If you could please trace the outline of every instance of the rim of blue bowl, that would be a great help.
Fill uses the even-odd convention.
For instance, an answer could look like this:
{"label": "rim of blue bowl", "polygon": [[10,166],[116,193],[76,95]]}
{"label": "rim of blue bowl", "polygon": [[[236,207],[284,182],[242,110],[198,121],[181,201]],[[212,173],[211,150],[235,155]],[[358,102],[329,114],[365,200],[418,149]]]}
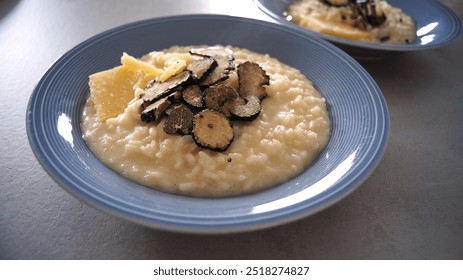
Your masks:
{"label": "rim of blue bowl", "polygon": [[[389,117],[387,107],[383,96],[377,85],[362,66],[345,53],[331,44],[316,37],[299,32],[297,29],[259,20],[221,15],[199,14],[201,15],[190,15],[170,16],[133,22],[113,28],[87,39],[64,54],[49,68],[40,80],[35,88],[27,106],[26,121],[27,135],[34,154],[47,173],[64,189],[86,203],[105,212],[136,223],[163,230],[187,233],[232,233],[262,229],[291,222],[323,210],[337,202],[355,190],[373,171],[379,163],[386,149],[389,130]],[[38,131],[36,126],[42,124],[34,123],[35,114],[38,114],[37,110],[44,110],[36,107],[42,96],[36,94],[42,90],[46,90],[57,74],[55,71],[66,65],[69,59],[78,56],[80,52],[90,47],[92,42],[102,40],[115,34],[145,25],[156,24],[174,21],[192,21],[190,20],[227,21],[231,24],[237,21],[252,26],[257,26],[276,29],[304,39],[310,39],[311,42],[328,49],[355,70],[367,81],[370,90],[376,94],[378,105],[382,113],[377,121],[379,126],[379,133],[372,148],[368,154],[371,158],[366,159],[365,163],[356,173],[345,179],[335,192],[331,193],[328,200],[322,198],[314,204],[307,205],[302,201],[288,207],[271,212],[255,214],[240,221],[232,218],[209,220],[204,218],[182,217],[173,216],[168,213],[148,213],[142,216],[137,212],[118,205],[118,200],[105,200],[89,190],[83,190],[75,187],[79,182],[75,182],[76,178],[55,167],[48,154],[54,152],[44,148],[42,141],[48,142],[49,139],[39,139],[42,134],[45,138],[47,131]],[[169,196],[173,194],[159,194]]]}

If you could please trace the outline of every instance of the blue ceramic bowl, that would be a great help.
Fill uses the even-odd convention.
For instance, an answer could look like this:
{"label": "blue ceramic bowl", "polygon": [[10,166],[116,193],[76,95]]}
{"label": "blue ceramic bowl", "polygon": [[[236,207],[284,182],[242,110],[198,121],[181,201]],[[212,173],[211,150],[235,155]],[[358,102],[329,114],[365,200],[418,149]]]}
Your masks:
{"label": "blue ceramic bowl", "polygon": [[294,26],[304,32],[318,36],[335,44],[350,54],[357,57],[380,57],[393,52],[401,52],[425,50],[439,47],[450,44],[458,38],[462,32],[462,25],[457,15],[451,10],[439,2],[434,0],[387,0],[391,5],[400,8],[415,20],[417,28],[417,40],[413,43],[404,45],[378,44],[349,40],[315,32],[299,26],[293,22],[287,21],[283,15],[289,4],[297,0],[253,0],[260,9],[278,22],[282,24]]}
{"label": "blue ceramic bowl", "polygon": [[[225,233],[255,230],[285,223],[313,214],[339,201],[362,183],[378,164],[385,149],[389,128],[388,110],[382,95],[376,84],[370,76],[357,62],[333,45],[310,34],[282,25],[249,19],[215,15],[189,15],[153,19],[133,23],[112,29],[81,43],[66,53],[45,73],[32,93],[27,109],[26,124],[30,144],[39,162],[52,178],[67,191],[83,201],[103,211],[130,221],[155,228],[179,232],[200,233]],[[270,189],[249,195],[217,199],[189,197],[160,192],[143,186],[127,179],[108,168],[93,155],[82,138],[81,115],[89,90],[87,83],[89,74],[119,65],[121,55],[124,51],[136,56],[175,45],[192,45],[197,44],[228,44],[268,54],[300,70],[311,80],[329,103],[332,122],[332,135],[326,149],[313,164],[298,176]]]}

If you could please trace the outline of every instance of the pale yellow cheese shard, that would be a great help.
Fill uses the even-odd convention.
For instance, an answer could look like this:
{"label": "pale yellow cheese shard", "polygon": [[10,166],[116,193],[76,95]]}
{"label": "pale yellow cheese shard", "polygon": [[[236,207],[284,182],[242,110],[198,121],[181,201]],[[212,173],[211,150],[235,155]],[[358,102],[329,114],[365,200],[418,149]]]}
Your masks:
{"label": "pale yellow cheese shard", "polygon": [[183,71],[186,67],[187,66],[186,61],[182,60],[179,60],[166,67],[165,71],[160,75],[159,80],[162,82],[166,81],[166,80],[175,75]]}
{"label": "pale yellow cheese shard", "polygon": [[154,79],[158,77],[158,75],[150,74],[145,73],[140,71],[137,71],[136,74],[138,78],[138,82],[136,83],[135,84],[133,88],[134,88],[135,91],[138,88],[144,89],[148,84],[150,82],[154,81]]}
{"label": "pale yellow cheese shard", "polygon": [[163,67],[165,68],[175,63],[176,61],[183,60],[188,64],[191,62],[191,55],[188,53],[178,53],[172,52],[174,53],[169,53],[158,55],[154,60],[155,65],[159,67]]}
{"label": "pale yellow cheese shard", "polygon": [[320,16],[313,15],[304,20],[307,27],[315,31],[326,34],[347,39],[354,40],[370,39],[374,36],[371,33],[357,29],[357,28],[341,22],[327,20]]}
{"label": "pale yellow cheese shard", "polygon": [[97,116],[100,121],[103,122],[110,118],[116,117],[122,112],[123,112],[127,105],[134,97],[134,88],[143,78],[140,73],[132,70],[129,67],[122,65],[109,70],[103,71],[93,74],[89,78],[89,85],[92,99],[95,106]]}
{"label": "pale yellow cheese shard", "polygon": [[163,73],[163,69],[156,68],[154,65],[148,63],[131,56],[124,52],[121,58],[121,63],[129,68],[134,71],[140,70],[150,75],[157,76],[161,75]]}
{"label": "pale yellow cheese shard", "polygon": [[169,54],[165,54],[157,57],[155,61],[156,65],[160,65],[165,71],[160,75],[159,79],[160,83],[165,81],[171,77],[181,72],[190,64],[191,60],[191,55],[188,53],[173,53]]}

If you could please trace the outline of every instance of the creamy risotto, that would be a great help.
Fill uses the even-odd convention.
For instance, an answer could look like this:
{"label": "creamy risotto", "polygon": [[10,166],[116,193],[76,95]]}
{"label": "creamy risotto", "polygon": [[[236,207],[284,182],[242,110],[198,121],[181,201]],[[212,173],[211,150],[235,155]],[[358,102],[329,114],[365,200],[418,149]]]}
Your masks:
{"label": "creamy risotto", "polygon": [[415,40],[416,34],[416,29],[415,24],[412,18],[404,13],[400,8],[393,7],[385,1],[379,0],[367,0],[363,1],[351,0],[298,0],[289,5],[285,14],[286,18],[306,28],[322,33],[347,39],[374,43],[405,44],[411,43]]}
{"label": "creamy risotto", "polygon": [[[192,62],[188,53],[194,46],[180,47],[176,46],[162,51],[156,51],[146,55],[139,60],[124,54],[121,66],[115,68],[118,72],[100,72],[90,77],[90,87],[92,92],[84,108],[82,126],[84,139],[95,155],[107,166],[126,177],[143,185],[167,192],[194,196],[217,197],[229,196],[258,191],[284,181],[302,172],[326,146],[330,133],[330,122],[325,100],[303,74],[271,57],[244,49],[229,47],[233,52],[234,64],[240,65],[247,61],[257,63],[270,78],[265,87],[266,98],[262,99],[260,113],[252,120],[240,120],[232,122],[233,138],[229,146],[221,151],[202,147],[196,143],[192,135],[169,134],[164,131],[165,118],[153,123],[142,121],[140,116],[145,107],[146,89],[153,77],[158,80],[167,72],[174,71],[178,64],[188,67]],[[106,91],[116,91],[121,88],[120,79],[129,84],[126,91],[133,95],[120,102],[124,105],[114,111],[108,110],[104,99],[108,97],[121,99]],[[238,90],[238,76],[235,70],[230,70],[228,78],[219,82]],[[122,70],[135,65],[138,71]],[[129,78],[122,71],[127,71]]]}

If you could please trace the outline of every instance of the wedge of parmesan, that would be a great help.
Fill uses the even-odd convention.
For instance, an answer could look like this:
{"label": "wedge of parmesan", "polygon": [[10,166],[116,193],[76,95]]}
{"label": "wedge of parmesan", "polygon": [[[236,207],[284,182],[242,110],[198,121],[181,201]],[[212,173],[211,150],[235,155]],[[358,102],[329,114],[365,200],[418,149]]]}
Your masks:
{"label": "wedge of parmesan", "polygon": [[116,117],[123,112],[127,105],[135,96],[135,89],[145,87],[149,81],[153,79],[153,75],[144,73],[140,71],[135,71],[126,65],[122,65],[111,69],[92,74],[89,78],[89,84],[91,96],[96,109],[96,113],[100,121],[103,122],[110,118]]}
{"label": "wedge of parmesan", "polygon": [[175,75],[181,72],[190,64],[191,60],[191,55],[187,53],[173,53],[169,54],[165,54],[158,57],[155,62],[158,67],[162,67],[165,71],[160,75],[159,80],[163,82]]}
{"label": "wedge of parmesan", "polygon": [[139,70],[144,72],[149,75],[159,76],[163,73],[163,69],[160,69],[151,64],[135,58],[135,57],[131,56],[124,52],[121,58],[121,64],[126,66],[132,70],[134,71],[138,71]]}

